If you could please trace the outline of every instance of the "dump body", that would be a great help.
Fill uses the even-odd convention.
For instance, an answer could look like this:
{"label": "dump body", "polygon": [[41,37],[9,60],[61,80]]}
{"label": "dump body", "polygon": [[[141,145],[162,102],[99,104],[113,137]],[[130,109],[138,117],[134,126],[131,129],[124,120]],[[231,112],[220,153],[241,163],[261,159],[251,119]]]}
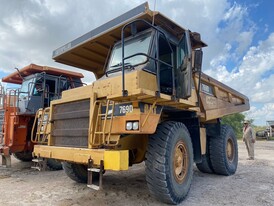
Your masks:
{"label": "dump body", "polygon": [[[51,102],[49,114],[50,120],[44,135],[48,137],[47,145],[36,145],[34,149],[34,155],[41,157],[58,159],[67,162],[69,174],[80,175],[69,169],[78,167],[88,168],[88,185],[92,188],[92,172],[105,170],[126,170],[133,164],[143,162],[146,158],[146,164],[153,168],[150,157],[163,149],[160,148],[151,153],[148,148],[164,147],[178,139],[174,152],[169,150],[169,146],[162,151],[168,152],[156,157],[175,157],[173,168],[178,167],[174,171],[176,181],[181,185],[183,181],[181,174],[187,172],[188,186],[191,173],[189,169],[192,162],[201,163],[204,156],[208,155],[207,148],[211,137],[225,138],[225,146],[230,164],[235,164],[238,160],[236,153],[237,142],[229,129],[224,129],[220,124],[220,118],[226,115],[249,110],[249,101],[247,97],[240,93],[201,72],[202,56],[201,48],[207,46],[201,39],[198,33],[186,30],[158,12],[149,11],[147,2],[67,44],[53,52],[53,59],[62,63],[92,71],[98,79],[90,85],[72,90],[63,92],[62,98]],[[235,167],[228,173],[219,171],[224,174],[229,175],[236,171]],[[169,137],[173,132],[176,137]],[[189,162],[185,165],[181,165],[184,161]],[[161,133],[167,134],[158,138]],[[172,133],[166,132],[172,128]],[[184,139],[178,134],[184,134]],[[181,169],[188,166],[187,170]],[[159,159],[157,164],[163,161]]]}
{"label": "dump body", "polygon": [[31,153],[33,149],[33,144],[30,139],[34,118],[36,113],[39,108],[44,108],[49,106],[51,100],[60,98],[62,91],[82,85],[81,78],[84,76],[80,73],[68,71],[51,67],[35,65],[36,64],[31,64],[3,78],[2,81],[8,83],[19,84],[21,88],[15,89],[8,89],[5,91],[1,88],[1,100],[2,104],[1,115],[2,113],[1,123],[0,152],[3,156],[8,156],[12,153],[29,153],[31,158]]}

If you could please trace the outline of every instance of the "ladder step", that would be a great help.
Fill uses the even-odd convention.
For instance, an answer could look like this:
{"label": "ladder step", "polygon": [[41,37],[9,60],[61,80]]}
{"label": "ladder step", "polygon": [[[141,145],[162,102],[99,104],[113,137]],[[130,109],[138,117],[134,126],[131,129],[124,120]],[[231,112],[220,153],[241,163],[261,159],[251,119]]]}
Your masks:
{"label": "ladder step", "polygon": [[98,114],[98,116],[106,116],[106,114]]}
{"label": "ladder step", "polygon": [[[102,187],[102,179],[104,167],[104,162],[102,159],[100,162],[100,168],[93,168],[93,161],[94,160],[90,159],[88,161],[88,170],[87,168],[88,174],[87,187],[88,187],[95,190],[100,190]],[[92,175],[93,177],[93,172],[99,173],[99,183],[97,184],[93,184],[93,180]]]}
{"label": "ladder step", "polygon": [[31,169],[39,170],[40,172],[41,168],[38,166],[31,166]]}
{"label": "ladder step", "polygon": [[45,160],[41,159],[32,159],[32,162],[43,162]]}
{"label": "ladder step", "polygon": [[106,133],[104,134],[109,134],[111,132],[95,132],[95,134],[101,134]]}
{"label": "ladder step", "polygon": [[101,188],[99,186],[91,184],[92,185],[87,185],[87,187],[88,187],[95,190],[99,190]]}
{"label": "ladder step", "polygon": [[99,173],[100,171],[100,169],[96,168],[88,168],[88,171],[95,172]]}

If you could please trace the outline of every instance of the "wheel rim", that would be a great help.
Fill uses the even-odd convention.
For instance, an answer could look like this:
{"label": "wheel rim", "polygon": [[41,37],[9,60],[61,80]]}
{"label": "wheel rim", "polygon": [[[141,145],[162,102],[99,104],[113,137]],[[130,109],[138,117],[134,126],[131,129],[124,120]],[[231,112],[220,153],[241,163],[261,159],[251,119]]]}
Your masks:
{"label": "wheel rim", "polygon": [[178,183],[180,183],[184,182],[187,172],[189,164],[187,150],[187,148],[184,142],[183,141],[179,141],[176,145],[175,148],[173,160],[173,171],[175,179]]}
{"label": "wheel rim", "polygon": [[227,158],[229,162],[232,162],[234,158],[234,146],[232,145],[234,145],[232,140],[230,137],[227,142],[227,148],[226,146],[227,150],[226,148],[227,154]]}

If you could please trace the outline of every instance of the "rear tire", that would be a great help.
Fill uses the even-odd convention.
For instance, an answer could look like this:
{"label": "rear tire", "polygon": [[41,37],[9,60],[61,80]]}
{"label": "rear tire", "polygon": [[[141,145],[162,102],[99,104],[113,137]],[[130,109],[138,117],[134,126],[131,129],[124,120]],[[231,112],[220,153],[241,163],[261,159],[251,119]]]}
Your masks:
{"label": "rear tire", "polygon": [[158,200],[170,204],[178,204],[184,200],[188,193],[190,188],[193,174],[193,151],[191,139],[188,131],[184,124],[179,122],[172,122],[170,121],[159,124],[155,133],[149,137],[149,141],[145,164],[146,166],[146,178],[148,187],[151,194]]}
{"label": "rear tire", "polygon": [[[87,165],[81,164],[72,163],[66,162],[62,162],[62,165],[64,170],[68,177],[75,181],[79,183],[87,183],[88,177]],[[98,180],[99,178],[99,173],[93,173],[93,175],[92,179],[94,180]]]}
{"label": "rear tire", "polygon": [[17,159],[24,162],[28,162],[32,161],[33,157],[32,156],[32,152],[28,151],[28,152],[23,151],[25,152],[19,152],[13,153],[13,156]]}
{"label": "rear tire", "polygon": [[209,154],[206,154],[202,156],[202,162],[200,163],[196,163],[196,165],[199,171],[201,171],[201,172],[210,174],[214,173],[212,169],[211,163],[210,160]]}
{"label": "rear tire", "polygon": [[212,137],[210,139],[210,159],[212,166],[213,169],[216,174],[228,176],[233,174],[236,172],[238,163],[238,151],[237,140],[233,130],[230,126],[226,125],[221,125],[221,134],[220,136]]}
{"label": "rear tire", "polygon": [[202,173],[207,173],[211,174],[214,173],[211,163],[210,159],[209,148],[209,142],[210,137],[208,136],[207,135],[206,148],[206,154],[202,155],[202,162],[200,163],[196,163],[196,165],[199,171],[204,172]]}
{"label": "rear tire", "polygon": [[47,167],[51,170],[62,170],[63,168],[61,162],[55,159],[47,159]]}

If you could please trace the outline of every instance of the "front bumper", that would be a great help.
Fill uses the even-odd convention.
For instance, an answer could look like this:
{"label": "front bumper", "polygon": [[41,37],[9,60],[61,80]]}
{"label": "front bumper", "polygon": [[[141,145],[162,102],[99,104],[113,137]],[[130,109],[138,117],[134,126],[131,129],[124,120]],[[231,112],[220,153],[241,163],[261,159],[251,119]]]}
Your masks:
{"label": "front bumper", "polygon": [[129,161],[129,157],[128,150],[117,150],[95,149],[78,148],[64,147],[49,146],[41,145],[35,145],[33,153],[33,156],[38,157],[47,158],[51,158],[63,161],[73,162],[79,164],[88,164],[88,159],[92,159],[95,166],[100,166],[100,161],[103,160],[104,162],[104,170],[112,170],[117,171],[124,170],[128,170]]}

